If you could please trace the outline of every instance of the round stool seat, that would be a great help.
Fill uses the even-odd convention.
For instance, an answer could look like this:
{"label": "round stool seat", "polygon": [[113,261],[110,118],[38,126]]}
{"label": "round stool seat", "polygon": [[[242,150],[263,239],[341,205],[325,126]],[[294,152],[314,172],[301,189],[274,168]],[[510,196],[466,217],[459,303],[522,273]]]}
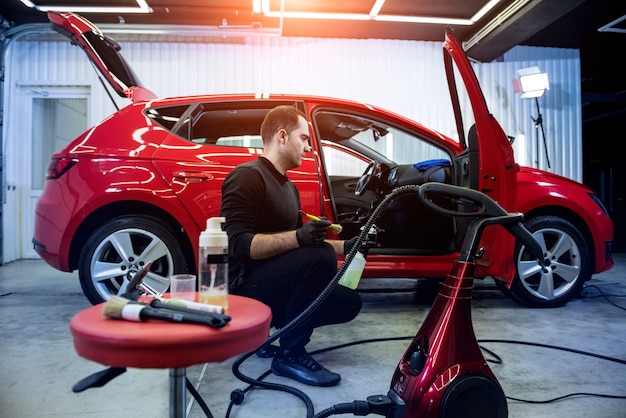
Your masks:
{"label": "round stool seat", "polygon": [[265,341],[269,333],[271,314],[269,307],[256,300],[230,294],[228,314],[232,319],[225,327],[219,328],[193,324],[173,323],[150,319],[144,322],[135,322],[105,318],[102,313],[103,304],[95,305],[80,312],[73,317],[70,323],[70,329],[73,336],[75,350],[80,356],[107,366],[146,368],[183,368],[194,365],[211,362],[220,362],[239,354],[255,349]]}

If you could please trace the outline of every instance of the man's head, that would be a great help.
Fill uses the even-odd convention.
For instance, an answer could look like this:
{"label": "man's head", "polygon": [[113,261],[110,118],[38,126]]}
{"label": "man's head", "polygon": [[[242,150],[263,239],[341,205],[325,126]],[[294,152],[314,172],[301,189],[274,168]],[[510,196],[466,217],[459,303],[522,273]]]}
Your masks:
{"label": "man's head", "polygon": [[309,127],[305,114],[293,106],[284,106],[278,106],[269,111],[264,120],[261,126],[261,134],[264,145],[264,154],[274,165],[277,169],[283,173],[290,169],[300,166],[306,153],[311,151]]}
{"label": "man's head", "polygon": [[298,109],[292,106],[282,105],[271,109],[266,115],[261,127],[260,133],[265,144],[271,139],[273,135],[283,129],[287,132],[290,132],[298,128],[300,117],[306,120],[306,115]]}

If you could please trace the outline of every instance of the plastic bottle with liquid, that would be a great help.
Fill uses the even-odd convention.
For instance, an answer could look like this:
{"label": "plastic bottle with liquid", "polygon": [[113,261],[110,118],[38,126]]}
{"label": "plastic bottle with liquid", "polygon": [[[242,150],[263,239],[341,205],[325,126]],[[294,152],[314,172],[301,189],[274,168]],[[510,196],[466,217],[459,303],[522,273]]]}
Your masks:
{"label": "plastic bottle with liquid", "polygon": [[338,282],[339,284],[351,289],[356,289],[358,285],[362,275],[365,266],[366,260],[366,253],[362,252],[361,248],[359,248],[356,253],[346,270]]}
{"label": "plastic bottle with liquid", "polygon": [[228,238],[226,232],[222,230],[222,225],[225,221],[225,217],[213,217],[206,220],[206,229],[200,234],[199,241],[199,253],[198,280],[199,302],[214,305],[221,306],[226,310],[228,306]]}

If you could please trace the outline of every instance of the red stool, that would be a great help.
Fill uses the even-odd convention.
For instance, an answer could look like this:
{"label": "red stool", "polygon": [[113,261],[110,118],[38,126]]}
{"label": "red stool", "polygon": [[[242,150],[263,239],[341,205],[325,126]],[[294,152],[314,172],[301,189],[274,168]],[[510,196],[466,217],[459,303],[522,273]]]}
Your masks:
{"label": "red stool", "polygon": [[187,367],[194,365],[212,362],[220,362],[239,354],[253,350],[259,346],[266,340],[269,333],[271,314],[270,308],[256,300],[230,294],[228,314],[232,319],[225,327],[217,329],[201,325],[174,323],[152,320],[140,323],[104,318],[102,312],[103,304],[93,306],[80,312],[73,317],[70,323],[70,330],[73,336],[75,350],[82,357],[112,367],[161,368],[169,368],[170,390],[170,417],[185,418],[186,399],[185,380]]}

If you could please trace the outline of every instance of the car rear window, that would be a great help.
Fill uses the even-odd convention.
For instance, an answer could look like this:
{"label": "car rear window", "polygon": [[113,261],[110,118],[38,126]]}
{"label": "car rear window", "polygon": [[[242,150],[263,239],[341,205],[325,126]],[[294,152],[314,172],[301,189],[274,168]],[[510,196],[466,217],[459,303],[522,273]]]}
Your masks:
{"label": "car rear window", "polygon": [[305,106],[300,102],[273,100],[260,100],[246,101],[197,102],[167,106],[154,107],[145,110],[145,115],[170,132],[194,144],[254,148],[264,148],[260,134],[260,127],[268,111],[272,108],[279,105],[291,105],[303,110]]}
{"label": "car rear window", "polygon": [[174,127],[180,120],[182,116],[189,107],[186,103],[185,105],[180,105],[163,107],[149,108],[145,110],[145,115],[161,126],[166,130],[171,131]]}

